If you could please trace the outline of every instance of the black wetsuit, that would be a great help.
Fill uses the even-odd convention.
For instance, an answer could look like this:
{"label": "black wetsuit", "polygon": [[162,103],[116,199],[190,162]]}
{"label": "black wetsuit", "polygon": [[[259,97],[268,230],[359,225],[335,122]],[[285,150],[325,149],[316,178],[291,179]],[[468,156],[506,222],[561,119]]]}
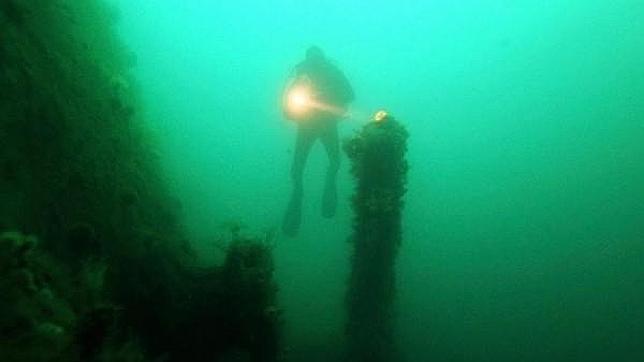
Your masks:
{"label": "black wetsuit", "polygon": [[[332,112],[320,110],[304,121],[298,122],[297,136],[291,173],[293,184],[293,191],[284,220],[283,227],[284,234],[295,235],[299,229],[301,205],[303,188],[302,182],[304,168],[312,146],[319,137],[326,150],[329,159],[322,205],[322,214],[326,217],[332,217],[335,213],[337,199],[335,181],[340,163],[340,151],[337,124],[340,116]],[[325,60],[314,61],[306,60],[296,66],[296,77],[307,77],[314,89],[315,101],[339,109],[344,109],[354,98],[354,92],[346,77],[337,67]]]}

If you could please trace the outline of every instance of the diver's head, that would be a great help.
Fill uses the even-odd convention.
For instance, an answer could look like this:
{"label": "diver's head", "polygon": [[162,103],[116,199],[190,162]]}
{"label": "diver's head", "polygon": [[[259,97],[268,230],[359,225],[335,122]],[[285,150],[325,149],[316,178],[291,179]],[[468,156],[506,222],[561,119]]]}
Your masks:
{"label": "diver's head", "polygon": [[317,46],[310,46],[306,51],[306,61],[315,63],[319,63],[325,61],[325,56],[322,50]]}

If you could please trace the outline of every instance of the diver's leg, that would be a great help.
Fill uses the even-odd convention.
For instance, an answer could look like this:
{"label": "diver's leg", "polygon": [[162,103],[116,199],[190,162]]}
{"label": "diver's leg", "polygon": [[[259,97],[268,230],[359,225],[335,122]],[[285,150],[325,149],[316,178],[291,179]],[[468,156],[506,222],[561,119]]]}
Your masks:
{"label": "diver's leg", "polygon": [[301,211],[303,191],[303,174],[307,159],[315,139],[314,135],[308,130],[303,128],[299,128],[297,134],[294,156],[291,171],[291,176],[293,188],[290,200],[283,220],[282,229],[283,233],[288,236],[295,236],[299,229],[301,221]]}
{"label": "diver's leg", "polygon": [[322,202],[322,215],[328,218],[333,217],[335,214],[337,206],[337,196],[336,179],[340,164],[339,136],[336,121],[331,121],[321,136],[321,140],[326,150],[329,159],[329,163],[326,176]]}

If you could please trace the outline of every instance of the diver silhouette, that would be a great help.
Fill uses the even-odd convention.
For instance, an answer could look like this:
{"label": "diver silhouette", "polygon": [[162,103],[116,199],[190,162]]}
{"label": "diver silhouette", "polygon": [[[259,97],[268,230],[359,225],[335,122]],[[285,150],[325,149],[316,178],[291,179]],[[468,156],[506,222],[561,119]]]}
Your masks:
{"label": "diver silhouette", "polygon": [[330,62],[319,47],[313,46],[307,49],[305,59],[295,67],[295,76],[285,94],[284,111],[285,117],[297,123],[297,132],[294,153],[291,170],[293,189],[283,221],[282,228],[283,233],[288,236],[296,236],[301,223],[301,212],[303,193],[303,172],[312,146],[319,139],[325,148],[329,161],[325,182],[322,201],[322,215],[328,219],[335,215],[337,202],[336,177],[340,164],[339,138],[337,124],[340,119],[345,117],[347,106],[355,97],[352,87],[343,72]]}

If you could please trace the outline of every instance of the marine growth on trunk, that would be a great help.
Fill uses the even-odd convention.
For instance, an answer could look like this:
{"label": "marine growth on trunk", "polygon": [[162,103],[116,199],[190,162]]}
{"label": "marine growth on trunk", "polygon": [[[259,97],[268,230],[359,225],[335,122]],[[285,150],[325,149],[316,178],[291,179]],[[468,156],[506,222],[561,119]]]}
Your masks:
{"label": "marine growth on trunk", "polygon": [[395,293],[395,262],[397,250],[401,243],[401,218],[408,165],[405,157],[408,134],[404,127],[392,117],[379,111],[373,121],[364,126],[362,130],[344,144],[344,149],[351,161],[351,170],[356,182],[352,205],[355,216],[352,235],[350,241],[353,245],[352,266],[347,297],[348,318],[346,329],[348,339],[346,360],[360,362],[364,361],[381,362],[400,360],[394,339],[393,320]]}

